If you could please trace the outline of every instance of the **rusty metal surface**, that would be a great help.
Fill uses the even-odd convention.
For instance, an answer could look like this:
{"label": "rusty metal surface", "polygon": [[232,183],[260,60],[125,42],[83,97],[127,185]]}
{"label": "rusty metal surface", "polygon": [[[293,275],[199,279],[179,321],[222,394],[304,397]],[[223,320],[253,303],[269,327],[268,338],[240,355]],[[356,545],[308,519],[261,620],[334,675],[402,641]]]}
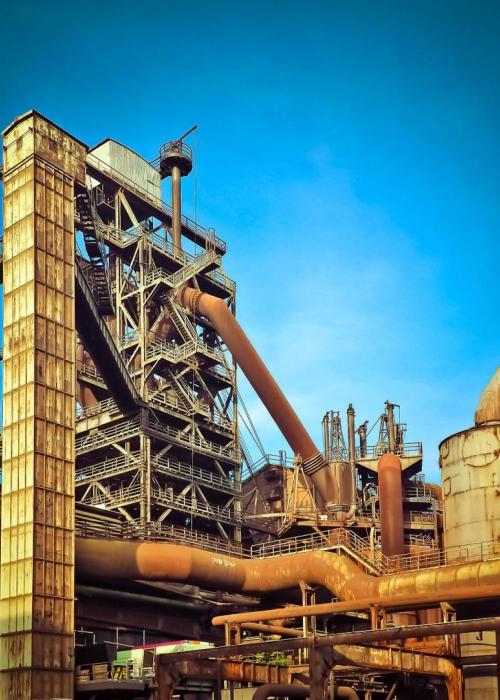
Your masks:
{"label": "rusty metal surface", "polygon": [[450,591],[458,591],[480,586],[498,586],[500,582],[500,559],[452,565],[377,577],[366,574],[353,562],[345,556],[322,551],[303,552],[285,557],[254,560],[242,559],[183,546],[157,542],[116,541],[79,539],[76,546],[76,564],[84,570],[93,571],[95,576],[134,579],[182,581],[247,592],[265,592],[298,586],[300,581],[324,586],[342,600],[352,600],[370,598],[375,602],[380,599],[405,599],[422,591],[433,591],[438,596],[446,597]]}
{"label": "rusty metal surface", "polygon": [[172,655],[161,655],[158,660],[157,669],[157,680],[159,686],[168,685],[173,678],[177,684],[183,678],[204,680],[220,678],[224,680],[259,684],[276,683],[285,683],[289,681],[289,672],[288,667],[257,663],[240,660],[224,660],[219,662],[214,659],[188,659],[173,662],[168,658]]}
{"label": "rusty metal surface", "polygon": [[497,541],[500,554],[500,511],[498,494],[500,489],[500,421],[499,423],[472,428],[452,436],[443,441],[440,446],[440,462],[443,486],[445,530],[444,537],[446,547],[450,547],[482,541]]}
{"label": "rusty metal surface", "polygon": [[184,287],[178,297],[181,304],[193,312],[206,316],[213,324],[264,404],[294,451],[296,455],[300,455],[304,463],[304,470],[308,473],[325,503],[331,501],[336,492],[333,476],[324,460],[299,418],[236,320],[222,300],[206,293],[202,294],[194,289]]}
{"label": "rusty metal surface", "polygon": [[340,614],[350,612],[368,610],[375,605],[388,611],[398,611],[424,609],[428,607],[439,607],[445,595],[447,602],[454,603],[469,601],[494,600],[500,596],[500,582],[496,586],[474,587],[467,589],[449,589],[443,594],[430,593],[402,598],[398,600],[393,598],[381,599],[376,601],[372,598],[359,599],[350,601],[301,606],[291,606],[272,609],[229,614],[216,616],[212,620],[212,625],[237,624],[256,621],[266,621],[292,619],[303,617]]}
{"label": "rusty metal surface", "polygon": [[474,418],[476,426],[493,422],[500,421],[500,367],[498,367],[488,384],[482,393],[476,410]]}
{"label": "rusty metal surface", "polygon": [[372,669],[389,670],[429,676],[440,676],[444,678],[448,693],[448,700],[461,700],[461,670],[454,662],[441,656],[416,652],[408,649],[389,647],[360,646],[351,644],[335,646],[334,652],[335,662],[350,665],[350,664]]}
{"label": "rusty metal surface", "polygon": [[1,555],[1,652],[0,697],[19,699],[73,696],[74,499],[75,372],[74,247],[74,181],[84,179],[85,148],[34,111],[17,120],[4,134],[4,346],[2,532]]}
{"label": "rusty metal surface", "polygon": [[209,649],[169,654],[169,663],[194,659],[221,658],[240,656],[243,652],[247,655],[277,651],[284,651],[314,647],[318,649],[336,647],[340,645],[372,645],[379,642],[391,642],[422,637],[436,637],[473,632],[495,631],[500,629],[500,617],[491,617],[434,624],[414,625],[408,625],[383,629],[336,633],[324,636],[261,642],[250,642],[243,644],[223,646]]}
{"label": "rusty metal surface", "polygon": [[401,462],[397,455],[390,453],[386,453],[379,459],[378,466],[381,530],[382,550],[384,555],[389,556],[401,555],[405,553],[404,544],[403,505],[402,475]]}

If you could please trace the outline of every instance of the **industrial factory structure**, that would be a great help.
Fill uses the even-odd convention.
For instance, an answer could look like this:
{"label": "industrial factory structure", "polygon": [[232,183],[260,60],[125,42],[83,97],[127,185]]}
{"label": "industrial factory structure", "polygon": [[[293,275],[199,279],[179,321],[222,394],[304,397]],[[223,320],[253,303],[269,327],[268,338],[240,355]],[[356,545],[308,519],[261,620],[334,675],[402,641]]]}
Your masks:
{"label": "industrial factory structure", "polygon": [[[323,417],[323,446],[315,444],[236,319],[236,287],[223,268],[226,242],[181,212],[181,184],[194,165],[188,133],[161,146],[152,162],[110,138],[91,148],[34,110],[15,119],[3,132],[3,391],[0,626],[0,698],[19,700],[134,698],[154,700],[243,700],[273,698],[327,698],[473,700],[499,698],[500,656],[500,370],[483,392],[471,427],[443,440],[440,446],[442,485],[425,483],[421,442],[406,442],[399,406],[387,400],[374,424],[358,420],[352,404],[342,413],[330,410]],[[269,456],[254,434],[261,455],[254,460],[239,428],[254,429],[237,386],[237,369],[247,377],[292,451]],[[162,180],[171,185],[171,205],[162,202]]]}

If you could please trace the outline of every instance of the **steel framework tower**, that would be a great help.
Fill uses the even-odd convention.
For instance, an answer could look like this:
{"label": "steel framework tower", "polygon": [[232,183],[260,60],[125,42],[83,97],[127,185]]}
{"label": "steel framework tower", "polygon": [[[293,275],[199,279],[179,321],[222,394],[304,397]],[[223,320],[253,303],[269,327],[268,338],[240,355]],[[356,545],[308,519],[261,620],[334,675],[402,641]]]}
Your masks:
{"label": "steel framework tower", "polygon": [[[88,323],[80,324],[77,352],[78,397],[76,494],[78,502],[119,511],[134,534],[184,537],[190,540],[209,535],[233,542],[240,539],[240,464],[235,415],[235,371],[226,356],[222,342],[207,320],[188,316],[175,300],[177,289],[188,283],[203,291],[209,291],[234,306],[235,285],[221,269],[221,258],[226,245],[211,232],[182,216],[181,233],[196,244],[191,255],[172,236],[172,210],[158,199],[160,171],[129,151],[127,173],[119,170],[125,148],[111,141],[106,163],[100,153],[109,141],[87,155],[87,172],[91,175],[90,186],[77,195],[77,228],[83,232],[86,250],[76,259],[88,300],[84,307],[93,311]],[[119,352],[113,371],[133,382],[128,391],[112,392],[109,362],[104,366],[95,345],[106,336]],[[152,181],[157,188],[153,193],[145,188]]]}

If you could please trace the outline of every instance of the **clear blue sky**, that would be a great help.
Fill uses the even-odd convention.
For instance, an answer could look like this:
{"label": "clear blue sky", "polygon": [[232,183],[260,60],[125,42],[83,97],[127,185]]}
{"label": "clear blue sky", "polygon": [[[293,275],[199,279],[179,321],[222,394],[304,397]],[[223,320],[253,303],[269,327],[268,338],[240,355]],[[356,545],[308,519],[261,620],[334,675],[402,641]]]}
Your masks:
{"label": "clear blue sky", "polygon": [[[17,114],[34,107],[90,145],[110,135],[152,159],[160,143],[198,123],[198,211],[201,222],[213,226],[228,243],[227,270],[238,282],[238,317],[319,443],[321,417],[327,408],[343,410],[352,400],[359,419],[375,419],[387,398],[400,404],[409,426],[408,440],[424,440],[426,473],[437,479],[437,443],[450,433],[469,427],[479,394],[498,363],[499,328],[500,100],[500,10],[497,3],[481,1],[347,2],[131,2],[39,3],[21,1],[3,6],[2,63],[0,70],[0,123],[3,128]],[[242,388],[268,450],[278,450],[284,444],[247,386]],[[194,179],[186,183],[186,213],[193,213]]]}

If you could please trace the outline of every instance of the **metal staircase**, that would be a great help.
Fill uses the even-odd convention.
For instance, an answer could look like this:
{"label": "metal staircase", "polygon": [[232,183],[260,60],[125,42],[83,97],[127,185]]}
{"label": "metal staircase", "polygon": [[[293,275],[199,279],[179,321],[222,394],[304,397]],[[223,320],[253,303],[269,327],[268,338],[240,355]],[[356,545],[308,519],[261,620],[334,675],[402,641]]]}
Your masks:
{"label": "metal staircase", "polygon": [[92,288],[97,301],[98,309],[101,314],[108,315],[115,313],[113,299],[110,286],[103,243],[96,227],[94,214],[88,192],[81,192],[76,195],[75,204],[78,220],[79,218],[79,226],[83,233],[86,251],[89,257],[92,274]]}
{"label": "metal staircase", "polygon": [[77,330],[84,340],[91,353],[96,366],[101,376],[105,378],[106,383],[120,408],[130,410],[142,404],[142,400],[136,387],[127,369],[110,331],[100,314],[97,302],[87,276],[88,272],[84,268],[81,260],[77,257],[75,266],[76,276],[76,302],[79,313],[77,315]]}
{"label": "metal staircase", "polygon": [[186,314],[184,314],[172,298],[168,297],[165,301],[168,309],[176,327],[184,342],[188,342],[198,338],[196,329],[188,318]]}

